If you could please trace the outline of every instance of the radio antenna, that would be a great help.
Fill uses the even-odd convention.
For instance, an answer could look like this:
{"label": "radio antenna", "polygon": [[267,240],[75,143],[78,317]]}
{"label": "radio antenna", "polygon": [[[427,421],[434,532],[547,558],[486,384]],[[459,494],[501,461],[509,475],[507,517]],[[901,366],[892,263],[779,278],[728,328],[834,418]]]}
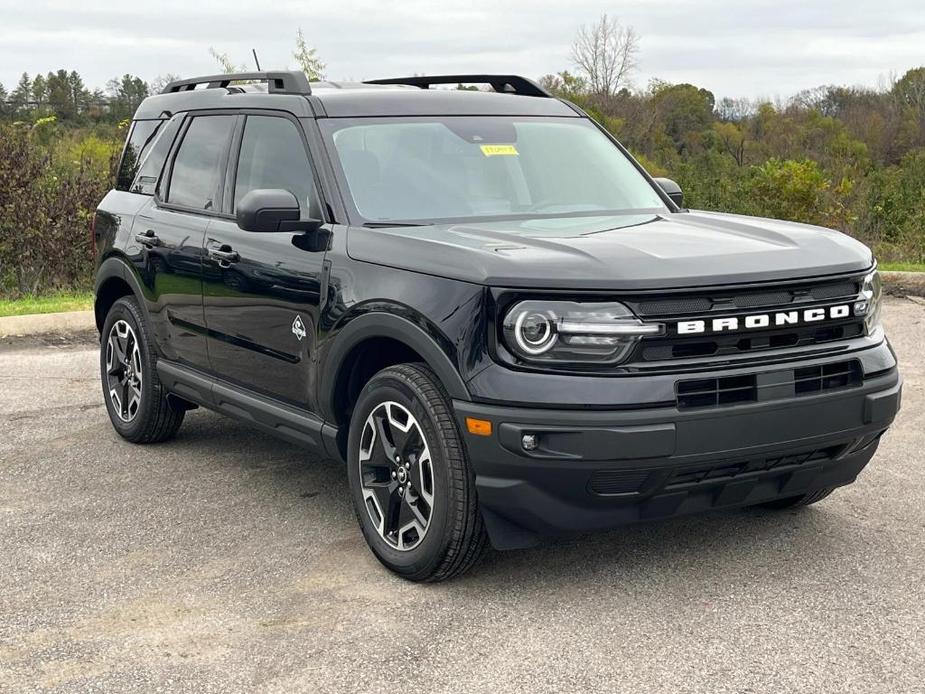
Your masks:
{"label": "radio antenna", "polygon": [[256,51],[256,49],[252,49],[253,58],[254,58],[257,70],[260,73],[261,69],[258,57]]}

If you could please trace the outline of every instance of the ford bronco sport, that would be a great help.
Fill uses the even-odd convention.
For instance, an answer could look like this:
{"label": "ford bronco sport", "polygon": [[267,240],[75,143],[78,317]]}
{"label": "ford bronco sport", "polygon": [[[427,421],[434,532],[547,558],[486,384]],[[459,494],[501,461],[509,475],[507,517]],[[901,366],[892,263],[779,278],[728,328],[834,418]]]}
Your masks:
{"label": "ford bronco sport", "polygon": [[[795,223],[684,209],[677,184],[650,177],[619,143],[575,105],[553,97],[532,81],[512,75],[461,75],[388,79],[360,84],[309,83],[300,72],[263,72],[176,81],[141,104],[131,125],[115,185],[97,209],[93,230],[97,259],[95,314],[101,337],[100,374],[110,420],[122,438],[141,444],[174,437],[187,410],[201,405],[344,462],[361,531],[380,562],[406,579],[436,581],[456,575],[474,564],[488,541],[501,549],[530,546],[541,538],[710,509],[761,505],[779,509],[811,504],[855,479],[871,458],[900,405],[901,379],[880,322],[881,284],[870,250],[842,233]],[[490,84],[494,92],[430,88],[458,83]]]}

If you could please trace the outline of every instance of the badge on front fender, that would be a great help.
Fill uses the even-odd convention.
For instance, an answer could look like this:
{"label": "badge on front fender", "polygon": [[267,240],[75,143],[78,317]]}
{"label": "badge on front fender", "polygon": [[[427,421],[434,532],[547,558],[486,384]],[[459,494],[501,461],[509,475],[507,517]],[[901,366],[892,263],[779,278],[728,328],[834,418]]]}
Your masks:
{"label": "badge on front fender", "polygon": [[296,316],[292,324],[292,332],[297,338],[300,341],[305,337],[307,333],[303,322],[300,315],[296,315]]}

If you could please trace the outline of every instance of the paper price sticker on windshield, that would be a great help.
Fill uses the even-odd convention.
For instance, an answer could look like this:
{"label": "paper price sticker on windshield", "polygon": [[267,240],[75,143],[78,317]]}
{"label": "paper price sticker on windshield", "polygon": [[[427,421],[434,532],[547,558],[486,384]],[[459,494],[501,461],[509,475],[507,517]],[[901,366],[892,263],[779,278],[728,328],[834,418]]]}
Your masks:
{"label": "paper price sticker on windshield", "polygon": [[517,156],[518,152],[514,145],[482,144],[480,148],[484,156],[488,157],[495,156]]}

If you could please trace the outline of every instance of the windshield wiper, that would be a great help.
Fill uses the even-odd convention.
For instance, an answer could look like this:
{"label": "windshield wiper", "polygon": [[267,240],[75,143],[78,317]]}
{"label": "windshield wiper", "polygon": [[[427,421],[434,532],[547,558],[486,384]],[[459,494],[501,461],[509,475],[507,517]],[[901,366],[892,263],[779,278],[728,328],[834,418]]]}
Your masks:
{"label": "windshield wiper", "polygon": [[433,226],[429,223],[391,222],[368,222],[363,224],[364,227],[369,228],[386,228],[409,227],[414,227]]}

